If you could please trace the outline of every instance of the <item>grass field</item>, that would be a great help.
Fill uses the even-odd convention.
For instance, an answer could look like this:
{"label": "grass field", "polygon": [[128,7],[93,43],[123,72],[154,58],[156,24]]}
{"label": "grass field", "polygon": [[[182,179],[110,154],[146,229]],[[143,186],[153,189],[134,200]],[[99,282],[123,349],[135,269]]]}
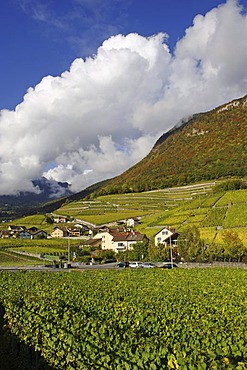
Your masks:
{"label": "grass field", "polygon": [[[0,239],[0,247],[16,249],[20,248],[26,250],[29,248],[33,248],[34,249],[39,248],[40,251],[43,248],[49,247],[50,251],[52,249],[56,250],[63,249],[68,245],[68,241],[67,239],[57,238],[55,239],[52,238],[48,239],[33,240],[29,239]],[[71,246],[80,244],[80,239],[70,239],[70,242]]]}
{"label": "grass field", "polygon": [[39,215],[33,215],[20,218],[16,220],[14,220],[7,224],[5,223],[1,223],[0,226],[0,230],[5,230],[11,224],[15,224],[19,226],[24,226],[27,228],[32,227],[34,226],[47,232],[48,233],[50,233],[53,227],[53,225],[47,224],[45,221],[45,215],[37,214]]}
{"label": "grass field", "polygon": [[18,266],[35,265],[40,265],[44,264],[44,261],[37,259],[29,257],[22,255],[17,255],[13,253],[6,251],[0,251],[0,266],[2,267],[11,266],[15,267]]}
{"label": "grass field", "polygon": [[[29,264],[33,265],[38,264],[43,264],[45,263],[43,259],[36,258],[26,255],[21,254],[23,253],[38,256],[42,255],[51,255],[50,260],[55,259],[62,255],[67,255],[68,247],[68,239],[53,239],[31,240],[5,239],[0,239],[0,266],[20,266]],[[75,246],[78,247],[82,241],[78,239],[70,239],[70,245],[71,247]]]}
{"label": "grass field", "polygon": [[227,228],[228,227],[245,227],[247,224],[247,203],[243,204],[244,203],[240,204],[235,204],[229,207],[227,212],[226,217],[223,223],[223,226]]}

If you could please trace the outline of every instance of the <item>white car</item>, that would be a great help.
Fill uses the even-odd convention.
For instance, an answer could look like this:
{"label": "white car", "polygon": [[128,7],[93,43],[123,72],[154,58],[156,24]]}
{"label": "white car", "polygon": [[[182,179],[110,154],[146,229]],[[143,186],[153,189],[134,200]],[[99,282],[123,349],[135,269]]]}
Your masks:
{"label": "white car", "polygon": [[157,266],[154,264],[149,262],[145,262],[141,264],[141,267],[144,268],[154,268]]}
{"label": "white car", "polygon": [[129,267],[133,268],[137,268],[141,267],[141,263],[139,262],[130,262],[129,265]]}

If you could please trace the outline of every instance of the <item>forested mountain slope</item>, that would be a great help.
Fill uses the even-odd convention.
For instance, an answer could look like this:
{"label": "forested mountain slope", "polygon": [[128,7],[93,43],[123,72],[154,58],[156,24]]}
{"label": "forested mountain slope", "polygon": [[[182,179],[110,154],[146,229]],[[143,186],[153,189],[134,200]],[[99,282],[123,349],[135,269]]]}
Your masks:
{"label": "forested mountain slope", "polygon": [[211,111],[194,115],[190,120],[164,134],[156,143],[150,153],[141,161],[121,175],[111,180],[100,192],[102,194],[133,191],[135,192],[184,185],[209,180],[235,176],[244,178],[247,174],[247,95],[223,105]]}

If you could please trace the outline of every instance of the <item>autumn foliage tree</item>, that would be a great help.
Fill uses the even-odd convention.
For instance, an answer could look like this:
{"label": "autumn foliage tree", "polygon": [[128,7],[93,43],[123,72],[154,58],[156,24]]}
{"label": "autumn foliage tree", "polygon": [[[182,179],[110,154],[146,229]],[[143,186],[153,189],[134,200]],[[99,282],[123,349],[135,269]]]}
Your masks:
{"label": "autumn foliage tree", "polygon": [[225,231],[222,237],[224,245],[224,252],[225,258],[229,261],[241,261],[245,253],[245,249],[243,243],[236,232],[234,231]]}

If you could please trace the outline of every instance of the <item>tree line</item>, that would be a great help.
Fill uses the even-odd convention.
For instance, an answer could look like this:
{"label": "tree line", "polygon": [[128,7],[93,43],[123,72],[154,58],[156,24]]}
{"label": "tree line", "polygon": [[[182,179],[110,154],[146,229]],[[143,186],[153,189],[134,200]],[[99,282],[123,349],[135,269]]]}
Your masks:
{"label": "tree line", "polygon": [[217,261],[224,262],[247,262],[247,249],[238,235],[235,231],[224,231],[222,234],[222,242],[218,243],[214,241],[211,243],[206,243],[200,236],[199,228],[195,226],[191,226],[186,228],[183,232],[181,232],[178,238],[177,245],[171,252],[170,247],[162,244],[155,246],[153,242],[148,241],[145,243],[137,243],[133,246],[133,250],[124,252],[118,253],[118,258],[122,260],[147,260],[155,262],[164,261],[168,261],[173,256],[174,261],[179,262],[213,262]]}

